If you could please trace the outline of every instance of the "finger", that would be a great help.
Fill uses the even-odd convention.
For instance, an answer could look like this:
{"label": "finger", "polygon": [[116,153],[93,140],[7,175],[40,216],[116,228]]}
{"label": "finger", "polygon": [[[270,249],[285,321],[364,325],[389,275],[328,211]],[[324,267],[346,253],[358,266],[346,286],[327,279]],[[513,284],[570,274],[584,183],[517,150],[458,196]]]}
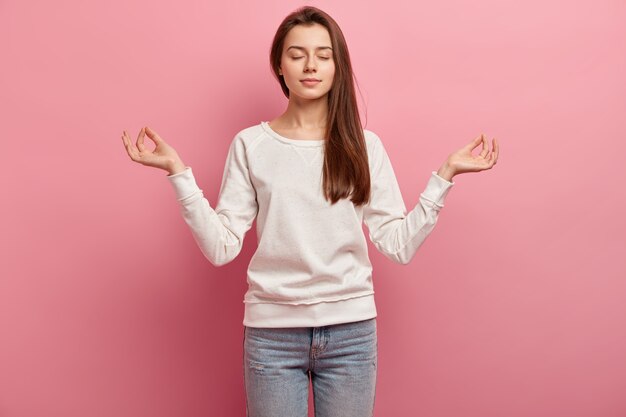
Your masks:
{"label": "finger", "polygon": [[492,140],[492,145],[493,147],[488,159],[489,167],[490,168],[494,166],[496,162],[497,157],[495,149],[496,145],[495,144],[495,140],[496,139]]}
{"label": "finger", "polygon": [[491,152],[487,160],[488,168],[492,168],[495,163],[495,153],[493,152]]}
{"label": "finger", "polygon": [[498,143],[494,137],[493,142],[494,151],[495,155],[494,164],[496,163],[498,158],[499,152],[499,147]]}
{"label": "finger", "polygon": [[137,139],[136,145],[138,149],[140,152],[144,152],[145,150],[144,144],[145,128],[142,128]]}
{"label": "finger", "polygon": [[471,153],[473,149],[474,149],[479,145],[482,140],[482,138],[480,134],[479,136],[474,139],[463,148],[470,153]]}
{"label": "finger", "polygon": [[122,134],[121,138],[126,151],[128,154],[128,147],[124,136]]}
{"label": "finger", "polygon": [[133,145],[128,134],[124,130],[124,134],[123,138],[126,148],[128,154],[131,159],[131,160],[136,161],[138,157],[137,151],[136,149]]}
{"label": "finger", "polygon": [[147,126],[145,128],[145,132],[150,139],[157,145],[163,140],[160,137],[157,133]]}
{"label": "finger", "polygon": [[126,133],[124,130],[123,133],[121,137],[124,144],[126,150],[129,154],[130,156],[129,147],[129,141],[127,140]]}
{"label": "finger", "polygon": [[484,158],[488,155],[489,151],[488,145],[486,139],[482,134],[481,136],[483,137],[482,144],[482,148],[481,152],[479,156],[483,158]]}

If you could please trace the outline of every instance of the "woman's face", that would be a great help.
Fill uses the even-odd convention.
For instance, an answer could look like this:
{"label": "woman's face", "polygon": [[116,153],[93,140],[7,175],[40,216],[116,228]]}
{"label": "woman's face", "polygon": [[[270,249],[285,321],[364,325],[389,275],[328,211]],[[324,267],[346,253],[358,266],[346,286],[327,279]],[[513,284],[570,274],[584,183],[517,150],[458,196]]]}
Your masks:
{"label": "woman's face", "polygon": [[[328,93],[332,86],[334,77],[335,69],[331,40],[327,29],[321,25],[316,23],[312,25],[298,25],[292,28],[286,35],[279,69],[290,92],[290,97],[294,95],[306,99],[317,99]],[[314,82],[304,82],[309,77],[320,81]]]}

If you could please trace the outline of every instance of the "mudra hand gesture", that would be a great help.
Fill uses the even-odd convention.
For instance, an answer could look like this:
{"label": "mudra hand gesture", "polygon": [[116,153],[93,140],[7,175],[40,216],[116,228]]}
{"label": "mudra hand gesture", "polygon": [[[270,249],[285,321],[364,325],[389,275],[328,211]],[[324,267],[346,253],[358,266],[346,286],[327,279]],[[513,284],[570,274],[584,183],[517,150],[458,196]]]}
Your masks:
{"label": "mudra hand gesture", "polygon": [[[449,181],[454,175],[469,172],[476,172],[492,168],[497,162],[499,152],[499,148],[496,139],[492,139],[492,148],[490,151],[486,136],[482,134],[465,146],[449,155],[447,160],[439,170],[438,174]],[[481,144],[482,142],[482,151],[477,155],[473,155],[472,151]]]}
{"label": "mudra hand gesture", "polygon": [[[170,173],[170,175],[180,172],[185,169],[185,165],[174,148],[168,144],[154,131],[148,127],[143,127],[139,134],[135,145],[131,142],[131,138],[126,131],[123,132],[122,139],[130,158],[134,161],[143,165],[164,169]],[[144,137],[146,134],[156,146],[154,150],[147,149],[144,143]]]}

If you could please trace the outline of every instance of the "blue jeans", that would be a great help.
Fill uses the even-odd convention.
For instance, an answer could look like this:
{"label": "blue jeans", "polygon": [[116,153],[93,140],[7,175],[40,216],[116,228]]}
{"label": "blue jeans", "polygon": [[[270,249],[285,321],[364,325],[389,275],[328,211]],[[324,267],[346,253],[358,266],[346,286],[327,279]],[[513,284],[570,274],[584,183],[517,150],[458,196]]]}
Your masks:
{"label": "blue jeans", "polygon": [[248,417],[308,417],[308,408],[309,381],[313,384],[315,417],[372,417],[375,397],[377,362],[377,341],[376,318],[362,321],[318,327],[286,328],[257,328],[244,326],[244,357],[243,363]]}

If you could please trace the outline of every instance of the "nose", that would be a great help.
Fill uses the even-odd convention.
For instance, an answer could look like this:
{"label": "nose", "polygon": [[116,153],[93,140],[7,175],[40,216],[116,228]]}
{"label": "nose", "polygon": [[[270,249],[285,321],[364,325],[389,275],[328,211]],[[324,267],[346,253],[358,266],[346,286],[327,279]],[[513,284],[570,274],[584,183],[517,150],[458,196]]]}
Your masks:
{"label": "nose", "polygon": [[307,59],[305,66],[305,72],[314,71],[316,71],[316,66],[314,57],[311,57]]}

